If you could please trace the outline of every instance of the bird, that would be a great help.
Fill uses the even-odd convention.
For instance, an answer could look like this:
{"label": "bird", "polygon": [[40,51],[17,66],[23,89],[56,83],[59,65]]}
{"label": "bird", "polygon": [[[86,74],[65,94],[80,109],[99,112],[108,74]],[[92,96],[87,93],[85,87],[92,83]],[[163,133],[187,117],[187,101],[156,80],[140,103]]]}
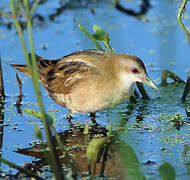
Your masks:
{"label": "bird", "polygon": [[[69,109],[71,114],[76,113],[90,113],[92,118],[96,112],[102,111],[123,103],[130,98],[133,94],[136,86],[136,82],[144,83],[157,90],[158,89],[152,80],[148,76],[144,63],[139,57],[129,54],[123,54],[113,53],[105,51],[93,49],[87,49],[74,52],[70,54],[57,59],[45,59],[37,55],[36,56],[39,80],[49,95],[56,103]],[[31,78],[31,76],[26,65],[12,64],[10,65]],[[29,56],[31,58],[30,53]]]}

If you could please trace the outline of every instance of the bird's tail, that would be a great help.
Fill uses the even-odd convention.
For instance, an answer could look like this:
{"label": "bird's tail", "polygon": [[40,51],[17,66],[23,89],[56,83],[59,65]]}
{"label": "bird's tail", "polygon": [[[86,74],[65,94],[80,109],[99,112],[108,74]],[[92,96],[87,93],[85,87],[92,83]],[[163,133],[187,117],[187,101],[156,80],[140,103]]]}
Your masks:
{"label": "bird's tail", "polygon": [[[28,76],[31,77],[31,76],[28,69],[26,65],[12,64],[10,64],[10,65],[22,73],[23,73]],[[36,57],[37,62],[42,59],[43,59],[43,58],[37,55],[35,55]],[[31,58],[31,53],[27,54],[29,55],[29,58]]]}
{"label": "bird's tail", "polygon": [[31,77],[26,65],[25,65],[11,64],[12,68],[13,67],[22,73],[23,73],[28,76]]}

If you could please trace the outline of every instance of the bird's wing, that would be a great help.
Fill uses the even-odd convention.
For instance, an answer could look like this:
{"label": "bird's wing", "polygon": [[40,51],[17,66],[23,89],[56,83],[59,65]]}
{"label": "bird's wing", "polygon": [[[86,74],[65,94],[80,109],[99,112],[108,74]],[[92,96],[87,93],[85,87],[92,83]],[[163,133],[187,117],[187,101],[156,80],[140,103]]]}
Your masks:
{"label": "bird's wing", "polygon": [[50,60],[40,59],[38,62],[39,72],[41,81],[43,85],[47,90],[48,92],[67,94],[71,92],[73,88],[74,87],[82,81],[85,81],[89,76],[94,75],[99,75],[98,69],[96,67],[92,62],[94,61],[90,59],[91,57],[84,55],[72,55],[72,58],[69,56],[54,60]]}

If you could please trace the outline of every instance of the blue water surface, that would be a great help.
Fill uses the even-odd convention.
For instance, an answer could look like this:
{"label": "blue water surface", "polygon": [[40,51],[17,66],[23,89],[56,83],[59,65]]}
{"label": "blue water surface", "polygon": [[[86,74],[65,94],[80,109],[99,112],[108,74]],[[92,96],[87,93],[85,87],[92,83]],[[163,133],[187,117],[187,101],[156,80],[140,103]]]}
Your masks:
{"label": "blue water surface", "polygon": [[[171,163],[175,168],[177,179],[184,180],[189,179],[186,163],[190,161],[189,153],[184,157],[182,153],[186,145],[190,145],[190,125],[186,115],[185,109],[189,107],[189,97],[186,104],[179,102],[183,92],[183,86],[178,86],[170,85],[166,87],[160,86],[160,82],[162,71],[166,69],[174,72],[183,79],[187,80],[187,73],[190,66],[190,55],[189,46],[184,33],[178,24],[176,15],[182,1],[162,0],[150,0],[151,6],[143,21],[127,15],[115,9],[112,1],[96,1],[89,3],[89,7],[77,5],[71,9],[67,9],[52,22],[47,17],[59,7],[58,0],[54,1],[50,0],[45,4],[38,7],[36,12],[44,16],[45,22],[34,21],[33,33],[36,53],[42,57],[51,59],[58,58],[78,50],[95,48],[94,44],[78,29],[78,24],[83,25],[91,34],[94,23],[110,34],[111,40],[110,45],[119,53],[129,53],[141,57],[146,65],[149,76],[155,81],[159,88],[158,92],[146,86],[151,100],[145,102],[140,99],[134,107],[133,113],[128,115],[127,102],[108,111],[98,113],[97,122],[102,125],[108,125],[109,122],[117,123],[122,119],[126,117],[130,119],[126,122],[127,133],[123,135],[123,139],[132,146],[139,160],[142,164],[141,169],[143,174],[150,180],[160,179],[158,169],[159,165],[166,161]],[[32,141],[36,140],[33,131],[34,123],[43,128],[42,124],[38,119],[31,117],[24,113],[20,115],[17,113],[15,104],[19,91],[15,76],[16,72],[9,64],[25,64],[23,53],[19,38],[14,28],[8,30],[5,24],[11,20],[4,18],[0,23],[0,45],[6,98],[4,120],[4,130],[2,156],[18,164],[23,164],[33,159],[26,156],[17,154],[13,151],[18,148],[27,147]],[[55,112],[57,119],[56,128],[60,131],[64,131],[69,127],[65,117],[68,113],[68,109],[59,106],[49,97],[42,87],[43,98],[46,111]],[[22,109],[29,108],[39,110],[32,86],[31,79],[19,73],[20,78],[22,79],[24,95],[22,105]],[[170,123],[171,119],[178,113],[185,122],[179,131]],[[120,3],[127,8],[132,8],[138,11],[141,1],[123,1]],[[189,30],[190,28],[190,5],[188,2],[183,21]],[[91,119],[85,114],[80,114],[74,116],[74,121],[81,123]],[[4,11],[9,12],[9,5],[7,0],[1,0],[0,6]],[[28,44],[27,32],[24,30],[24,36]],[[143,165],[149,160],[155,163],[147,165]],[[138,117],[143,117],[143,121],[137,121]],[[2,165],[8,172],[10,170],[7,166]],[[92,14],[92,7],[94,11]]]}

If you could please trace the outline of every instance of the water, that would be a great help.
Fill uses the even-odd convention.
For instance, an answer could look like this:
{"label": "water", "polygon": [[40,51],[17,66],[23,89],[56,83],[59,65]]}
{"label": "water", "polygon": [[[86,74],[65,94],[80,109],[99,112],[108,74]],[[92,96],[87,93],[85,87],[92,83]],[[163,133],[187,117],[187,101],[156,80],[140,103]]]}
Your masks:
{"label": "water", "polygon": [[[94,24],[101,27],[110,34],[111,40],[111,46],[119,53],[129,53],[134,54],[142,58],[146,65],[149,76],[154,80],[159,87],[159,92],[147,87],[151,100],[144,102],[141,99],[135,106],[132,114],[128,115],[127,103],[113,108],[108,112],[102,112],[98,113],[97,122],[102,125],[107,125],[108,121],[113,122],[119,122],[122,118],[131,117],[127,122],[128,132],[123,137],[128,144],[132,146],[140,162],[145,164],[148,160],[155,162],[149,165],[142,165],[142,172],[149,179],[159,179],[158,171],[158,167],[162,162],[167,161],[173,165],[176,171],[178,179],[188,180],[187,169],[185,163],[189,162],[189,153],[185,158],[182,154],[185,146],[189,144],[190,134],[190,126],[189,121],[186,117],[185,109],[189,104],[189,98],[187,98],[187,104],[180,103],[180,99],[183,92],[183,86],[170,85],[166,87],[159,86],[162,70],[167,69],[179,75],[182,79],[186,80],[188,68],[190,67],[190,52],[184,33],[178,25],[176,15],[181,1],[163,0],[157,1],[151,0],[152,7],[146,15],[147,21],[141,21],[133,17],[131,17],[114,9],[110,1],[89,3],[89,7],[68,9],[53,21],[48,20],[47,15],[53,13],[58,6],[58,1],[48,1],[46,5],[40,6],[36,12],[47,17],[44,23],[37,21],[33,30],[36,53],[41,56],[49,59],[58,58],[77,50],[95,48],[93,44],[78,28],[78,24],[82,24],[90,33]],[[40,121],[23,113],[22,116],[17,113],[15,103],[19,91],[15,75],[15,69],[11,68],[9,64],[20,64],[25,63],[23,54],[19,39],[14,29],[8,30],[3,23],[10,21],[6,19],[1,23],[0,34],[0,45],[6,96],[5,112],[4,119],[4,130],[2,156],[18,164],[22,164],[32,160],[29,157],[17,154],[13,151],[18,148],[27,147],[35,138],[33,134],[33,127],[35,123],[41,125]],[[57,129],[62,131],[67,129],[68,125],[65,119],[68,110],[55,104],[42,88],[44,103],[47,111],[55,111],[57,119]],[[31,81],[30,79],[23,75],[19,74],[22,80],[24,93],[22,109],[31,108],[38,110]],[[171,124],[171,118],[178,113],[185,122],[179,131]],[[138,10],[140,1],[121,1],[123,6]],[[75,116],[75,121],[80,123],[90,119],[87,115],[82,114]],[[190,8],[188,5],[185,15],[185,23],[190,29]],[[7,1],[1,1],[0,7],[6,7],[5,10],[8,11]],[[95,14],[91,13],[91,8],[94,9]],[[27,36],[25,31],[25,37],[28,43]],[[8,169],[5,165],[1,166]]]}

